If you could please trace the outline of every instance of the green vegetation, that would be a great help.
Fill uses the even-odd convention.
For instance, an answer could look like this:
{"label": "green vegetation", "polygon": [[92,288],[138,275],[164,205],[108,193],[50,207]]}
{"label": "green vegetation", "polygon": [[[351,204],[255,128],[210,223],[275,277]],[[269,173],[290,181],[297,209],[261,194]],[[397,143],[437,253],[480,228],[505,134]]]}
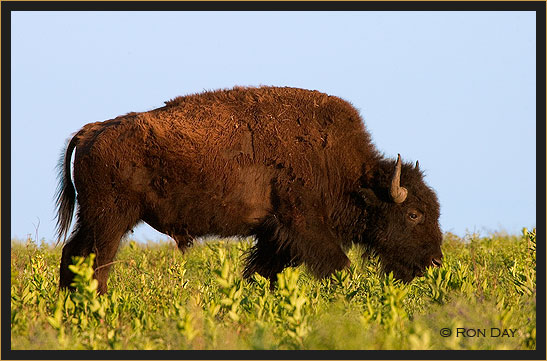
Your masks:
{"label": "green vegetation", "polygon": [[[361,260],[359,248],[350,250],[351,268],[322,281],[314,280],[304,267],[289,268],[279,275],[278,286],[270,292],[269,281],[257,275],[251,283],[241,278],[245,252],[251,247],[251,238],[239,241],[215,240],[195,246],[185,255],[180,254],[173,243],[138,244],[133,241],[124,242],[110,276],[108,294],[99,296],[95,292],[98,283],[92,278],[92,258],[76,260],[71,269],[77,275],[74,284],[77,290],[71,293],[57,290],[60,249],[44,244],[12,242],[11,269],[11,349],[534,349],[536,345],[536,274],[535,231],[524,230],[521,236],[495,235],[489,237],[467,236],[465,241],[448,233],[443,244],[444,264],[440,269],[429,269],[425,275],[409,284],[403,284],[379,272],[378,260],[373,257]],[[452,333],[447,338],[440,335],[444,328]]]}

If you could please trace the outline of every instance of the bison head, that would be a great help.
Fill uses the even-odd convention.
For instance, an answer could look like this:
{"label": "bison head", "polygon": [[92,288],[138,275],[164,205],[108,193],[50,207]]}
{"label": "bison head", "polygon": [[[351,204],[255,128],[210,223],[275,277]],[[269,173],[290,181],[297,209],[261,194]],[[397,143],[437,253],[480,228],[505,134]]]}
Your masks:
{"label": "bison head", "polygon": [[442,236],[439,224],[440,208],[437,198],[433,190],[428,187],[423,180],[423,175],[418,165],[402,164],[400,154],[395,162],[386,160],[380,162],[378,168],[370,173],[370,177],[363,182],[363,187],[360,192],[360,198],[364,201],[365,215],[365,228],[361,239],[368,249],[379,256],[383,269],[387,272],[393,271],[395,277],[409,283],[414,277],[423,275],[424,270],[430,266],[441,266],[442,253],[441,248]]}

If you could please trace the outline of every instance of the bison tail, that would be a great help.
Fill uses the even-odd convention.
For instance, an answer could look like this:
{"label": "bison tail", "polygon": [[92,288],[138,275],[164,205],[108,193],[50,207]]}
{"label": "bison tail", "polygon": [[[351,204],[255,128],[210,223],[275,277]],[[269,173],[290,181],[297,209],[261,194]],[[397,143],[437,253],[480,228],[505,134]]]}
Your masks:
{"label": "bison tail", "polygon": [[65,242],[72,221],[75,204],[76,192],[71,177],[71,161],[72,153],[78,142],[78,137],[74,136],[69,142],[65,152],[62,153],[58,164],[59,174],[59,184],[56,195],[57,217],[56,228],[57,240],[57,244],[62,238]]}

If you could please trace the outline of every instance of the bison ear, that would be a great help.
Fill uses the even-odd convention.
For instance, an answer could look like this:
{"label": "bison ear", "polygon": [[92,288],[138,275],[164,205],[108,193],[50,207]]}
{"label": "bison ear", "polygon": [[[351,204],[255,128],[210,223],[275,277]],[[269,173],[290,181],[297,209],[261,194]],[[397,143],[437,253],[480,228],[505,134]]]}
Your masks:
{"label": "bison ear", "polygon": [[381,203],[381,202],[372,189],[368,188],[360,188],[358,192],[359,193],[359,197],[364,204],[365,206],[378,205]]}

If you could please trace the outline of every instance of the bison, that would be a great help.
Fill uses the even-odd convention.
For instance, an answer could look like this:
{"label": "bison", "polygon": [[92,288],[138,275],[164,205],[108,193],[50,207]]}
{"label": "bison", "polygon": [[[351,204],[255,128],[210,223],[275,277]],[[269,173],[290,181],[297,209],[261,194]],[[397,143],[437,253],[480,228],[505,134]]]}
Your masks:
{"label": "bison", "polygon": [[[441,231],[439,225],[439,204],[434,191],[425,184],[419,166],[385,158],[374,146],[357,110],[345,100],[316,91],[285,87],[236,87],[228,90],[210,91],[176,98],[166,102],[164,106],[147,112],[131,113],[106,121],[87,124],[71,138],[60,162],[60,182],[57,197],[57,232],[59,239],[65,239],[60,266],[60,287],[70,287],[73,275],[69,269],[72,256],[86,256],[92,252],[96,254],[94,276],[98,281],[98,292],[107,292],[107,276],[122,237],[141,221],[176,240],[179,250],[185,251],[196,237],[211,234],[223,236],[254,235],[256,241],[247,256],[244,277],[248,278],[256,272],[274,282],[277,274],[287,266],[305,264],[316,277],[322,278],[351,264],[345,252],[353,243],[364,245],[365,249],[378,255],[384,271],[393,271],[395,277],[408,282],[421,275],[427,266],[441,266]],[[78,205],[74,230],[67,241],[76,201]],[[71,177],[71,158],[74,150],[73,183]]]}

